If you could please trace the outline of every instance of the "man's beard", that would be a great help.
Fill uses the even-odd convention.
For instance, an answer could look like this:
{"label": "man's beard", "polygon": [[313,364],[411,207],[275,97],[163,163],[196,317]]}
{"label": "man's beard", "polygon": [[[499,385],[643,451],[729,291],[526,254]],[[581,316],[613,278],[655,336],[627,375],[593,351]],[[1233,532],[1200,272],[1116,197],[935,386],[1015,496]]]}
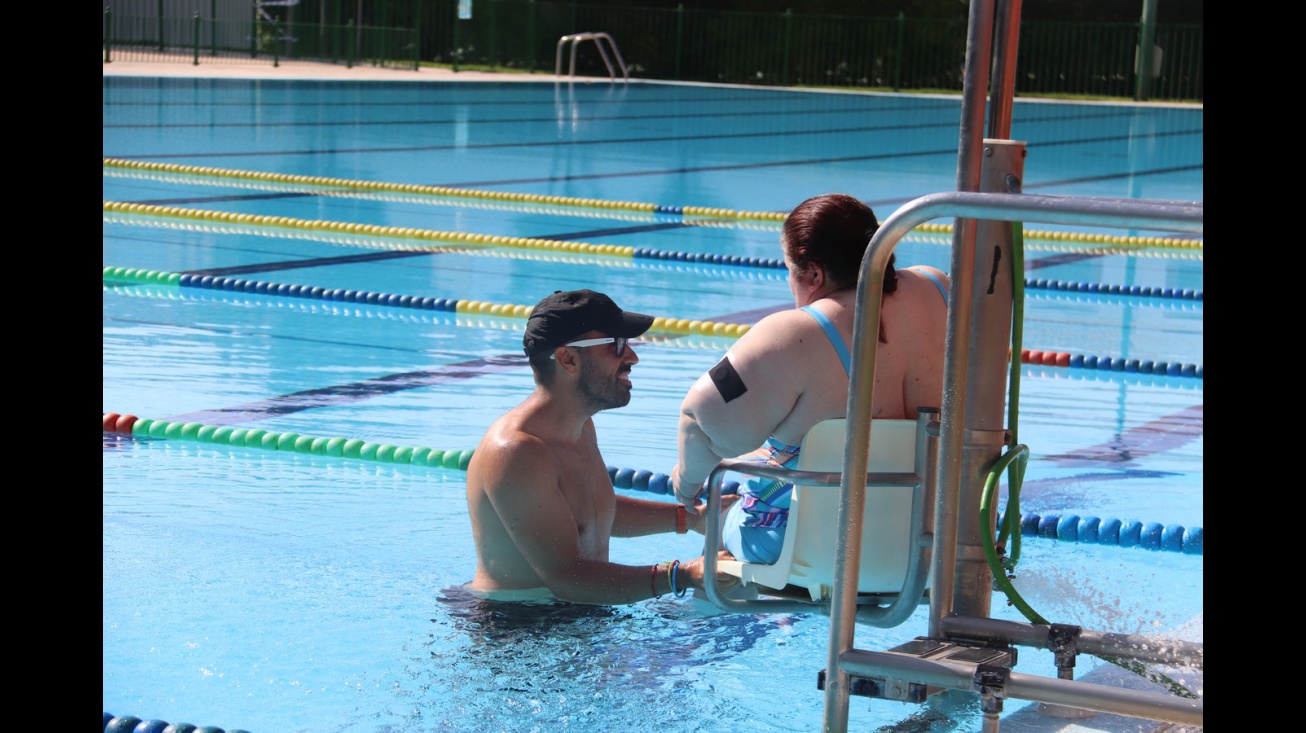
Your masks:
{"label": "man's beard", "polygon": [[613,376],[606,374],[600,374],[590,361],[582,358],[581,365],[580,393],[590,407],[597,411],[622,407],[630,403],[631,395],[630,390],[619,384]]}

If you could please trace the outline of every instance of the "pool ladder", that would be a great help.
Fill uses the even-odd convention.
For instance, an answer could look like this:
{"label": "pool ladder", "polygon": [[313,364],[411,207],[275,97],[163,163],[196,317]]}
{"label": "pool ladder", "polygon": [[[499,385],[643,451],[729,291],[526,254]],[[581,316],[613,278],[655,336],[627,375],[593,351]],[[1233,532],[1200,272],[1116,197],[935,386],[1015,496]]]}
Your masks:
{"label": "pool ladder", "polygon": [[[564,45],[571,44],[569,69],[568,76],[575,77],[577,48],[581,42],[588,41],[594,42],[601,58],[607,69],[612,80],[616,80],[616,70],[620,69],[623,81],[629,81],[628,70],[614,40],[607,32],[583,32],[564,36],[559,39],[556,51],[555,76],[562,76],[562,61]],[[616,68],[613,67],[613,60],[609,57],[608,48],[615,59]],[[606,42],[608,49],[604,49]]]}

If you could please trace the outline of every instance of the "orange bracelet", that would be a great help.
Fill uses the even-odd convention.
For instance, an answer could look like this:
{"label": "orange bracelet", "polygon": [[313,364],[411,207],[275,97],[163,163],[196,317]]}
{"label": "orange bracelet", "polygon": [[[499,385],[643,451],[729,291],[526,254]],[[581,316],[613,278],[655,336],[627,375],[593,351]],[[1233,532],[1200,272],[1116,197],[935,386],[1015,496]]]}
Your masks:
{"label": "orange bracelet", "polygon": [[651,568],[650,588],[651,588],[652,597],[657,599],[661,595],[656,590],[656,579],[659,566],[658,564],[654,564]]}
{"label": "orange bracelet", "polygon": [[686,507],[682,504],[676,504],[676,534],[686,534],[688,530],[687,523],[687,512]]}

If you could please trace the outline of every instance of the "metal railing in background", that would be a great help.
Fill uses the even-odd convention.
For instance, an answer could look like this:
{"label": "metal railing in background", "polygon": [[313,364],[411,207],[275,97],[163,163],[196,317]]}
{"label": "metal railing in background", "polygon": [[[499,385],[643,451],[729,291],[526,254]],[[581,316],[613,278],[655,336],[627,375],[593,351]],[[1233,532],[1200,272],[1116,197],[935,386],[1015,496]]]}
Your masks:
{"label": "metal railing in background", "polygon": [[353,66],[360,64],[391,68],[418,68],[418,31],[414,28],[397,28],[355,25],[350,21],[344,25],[316,23],[272,22],[257,17],[241,20],[214,19],[197,12],[188,16],[121,16],[108,9],[104,11],[103,49],[105,62],[122,61],[154,63],[183,62],[198,65],[204,63],[242,64],[325,63]]}
{"label": "metal railing in background", "polygon": [[[574,77],[578,48],[583,42],[588,41],[592,42],[608,70],[611,79],[616,81],[616,70],[620,69],[623,80],[629,81],[628,71],[621,54],[615,42],[609,34],[602,32],[585,32],[561,37],[557,45],[554,76],[561,76],[563,65],[562,61],[564,53],[570,43],[570,58],[569,75]],[[611,63],[615,60],[616,66]]]}
{"label": "metal railing in background", "polygon": [[[585,4],[563,0],[475,0],[469,17],[459,17],[458,0],[309,0],[252,13],[253,4],[222,0],[116,0],[118,18],[105,24],[106,59],[145,60],[161,46],[195,52],[188,38],[196,11],[201,17],[198,61],[243,51],[253,61],[324,60],[338,64],[350,56],[345,37],[353,37],[355,58],[376,64],[404,67],[422,63],[550,74],[557,38],[598,27],[620,41],[630,77],[775,86],[805,86],[961,93],[968,19],[845,16],[715,11]],[[1203,27],[1199,25],[1021,21],[1015,96],[1074,96],[1139,99],[1139,56],[1151,56],[1150,83],[1142,86],[1148,100],[1201,101],[1203,97]],[[576,76],[611,77],[595,47],[578,54]],[[1152,54],[1138,54],[1140,38],[1152,38]],[[175,52],[173,60],[197,61]]]}

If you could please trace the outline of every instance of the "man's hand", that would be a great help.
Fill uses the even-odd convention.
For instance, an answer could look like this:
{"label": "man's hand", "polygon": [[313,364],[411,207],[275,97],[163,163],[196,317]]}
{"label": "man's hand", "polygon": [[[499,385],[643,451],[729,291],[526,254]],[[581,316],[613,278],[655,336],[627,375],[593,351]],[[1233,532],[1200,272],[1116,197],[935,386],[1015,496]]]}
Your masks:
{"label": "man's hand", "polygon": [[[687,581],[687,586],[700,590],[705,590],[704,579],[704,558],[700,557],[690,561],[681,562],[677,570],[678,586]],[[716,576],[716,584],[718,589],[722,594],[726,594],[740,586],[740,579],[733,575],[723,572],[718,564]],[[722,550],[717,553],[717,562],[736,559],[728,551]]]}
{"label": "man's hand", "polygon": [[[688,526],[690,530],[700,534],[705,534],[706,524],[706,502],[696,503],[694,510],[686,512],[691,516]],[[737,494],[733,495],[725,495],[721,497],[721,515],[724,516],[725,512],[740,498]],[[725,559],[735,559],[733,557]]]}

